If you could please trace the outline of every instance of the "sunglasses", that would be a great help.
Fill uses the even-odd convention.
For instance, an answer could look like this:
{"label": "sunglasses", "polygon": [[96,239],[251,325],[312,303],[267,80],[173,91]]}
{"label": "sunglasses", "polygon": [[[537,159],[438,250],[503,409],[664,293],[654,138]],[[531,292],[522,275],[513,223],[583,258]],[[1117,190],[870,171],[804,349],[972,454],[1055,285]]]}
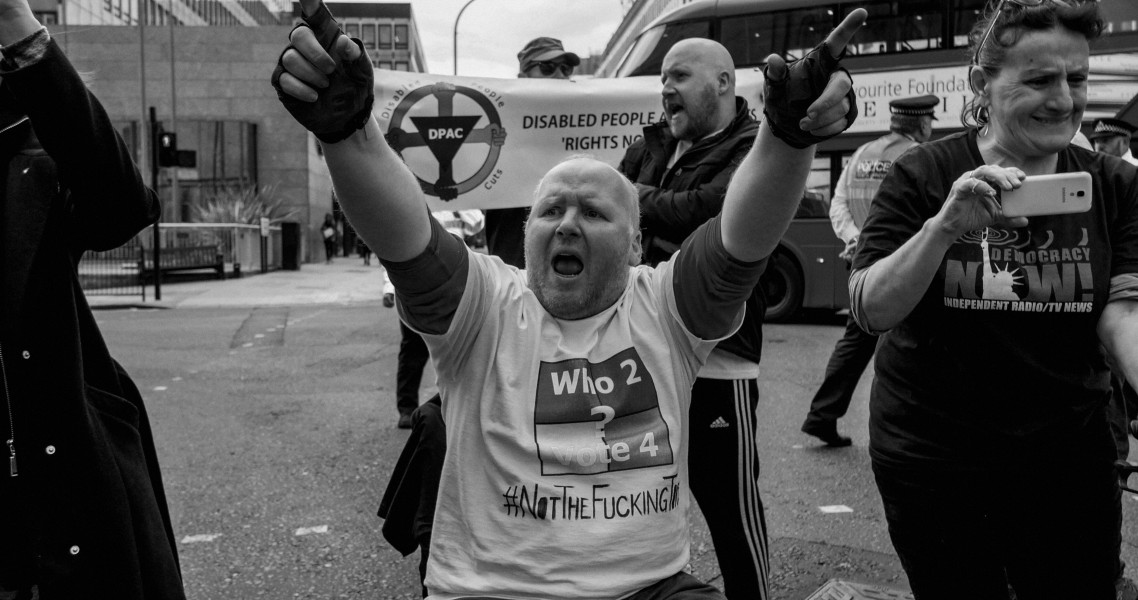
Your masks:
{"label": "sunglasses", "polygon": [[979,66],[980,53],[994,29],[996,23],[1003,11],[1005,4],[1013,4],[1025,8],[1041,6],[1044,2],[1049,1],[1055,4],[1066,7],[1071,7],[1072,4],[1064,0],[1000,0],[996,7],[994,16],[988,26],[980,40],[972,60],[972,66]]}
{"label": "sunglasses", "polygon": [[570,65],[563,62],[541,61],[530,65],[525,71],[531,70],[534,66],[538,67],[542,75],[547,77],[552,75],[556,72],[560,71],[563,75],[567,77],[572,74],[574,68]]}

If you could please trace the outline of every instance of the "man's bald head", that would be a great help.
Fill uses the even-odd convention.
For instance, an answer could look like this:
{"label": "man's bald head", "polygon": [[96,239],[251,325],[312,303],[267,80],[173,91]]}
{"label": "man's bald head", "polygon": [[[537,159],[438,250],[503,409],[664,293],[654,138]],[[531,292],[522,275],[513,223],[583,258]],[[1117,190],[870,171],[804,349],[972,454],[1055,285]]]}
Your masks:
{"label": "man's bald head", "polygon": [[733,96],[735,87],[734,63],[729,51],[721,44],[713,40],[702,38],[689,38],[678,42],[671,48],[665,57],[664,64],[668,63],[669,58],[676,60],[683,60],[705,72],[709,73],[716,77],[725,74],[730,86],[730,92]]}
{"label": "man's bald head", "polygon": [[678,41],[665,56],[661,71],[663,107],[673,136],[680,140],[695,141],[727,127],[735,116],[735,77],[733,60],[726,48],[717,42],[700,37]]}
{"label": "man's bald head", "polygon": [[540,199],[548,182],[565,178],[575,182],[590,181],[609,189],[609,195],[623,205],[627,211],[632,231],[640,231],[640,218],[639,197],[635,187],[619,170],[591,155],[585,154],[578,154],[567,157],[550,169],[539,182],[534,193],[534,202]]}

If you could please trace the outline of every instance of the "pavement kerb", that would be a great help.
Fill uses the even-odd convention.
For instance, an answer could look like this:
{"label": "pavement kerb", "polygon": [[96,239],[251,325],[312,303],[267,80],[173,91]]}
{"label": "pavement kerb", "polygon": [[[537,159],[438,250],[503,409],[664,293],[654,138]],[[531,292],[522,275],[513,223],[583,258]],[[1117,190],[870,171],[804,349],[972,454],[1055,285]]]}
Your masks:
{"label": "pavement kerb", "polygon": [[365,266],[359,257],[342,257],[334,260],[332,264],[306,263],[297,271],[276,270],[265,273],[246,273],[241,278],[214,279],[161,283],[162,300],[155,300],[153,284],[146,287],[146,301],[141,296],[131,297],[88,294],[87,299],[91,308],[96,310],[201,308],[265,306],[290,306],[314,304],[347,304],[381,302],[383,286],[383,270],[375,259]]}

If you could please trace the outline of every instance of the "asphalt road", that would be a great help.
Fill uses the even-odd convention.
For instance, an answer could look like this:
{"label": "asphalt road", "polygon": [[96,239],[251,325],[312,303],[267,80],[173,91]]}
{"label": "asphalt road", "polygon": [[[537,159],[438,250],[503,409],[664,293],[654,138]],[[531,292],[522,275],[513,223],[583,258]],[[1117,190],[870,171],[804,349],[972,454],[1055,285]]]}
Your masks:
{"label": "asphalt road", "polygon": [[[331,598],[418,599],[417,555],[403,558],[382,540],[376,509],[407,432],[395,428],[394,385],[399,336],[395,312],[375,304],[155,310],[100,310],[96,316],[112,351],[143,390],[155,432],[188,595],[192,600],[259,598]],[[839,427],[855,439],[852,448],[827,449],[797,431],[844,319],[824,315],[802,323],[767,326],[760,390],[762,481],[772,552],[772,598],[779,600],[803,600],[832,577],[905,589],[905,579],[891,548],[869,466],[866,425],[869,376],[863,378],[851,410]],[[699,516],[694,514],[693,573],[721,584],[710,540]],[[1124,558],[1137,565],[1135,500],[1125,497],[1126,520]],[[433,376],[428,370],[422,396],[426,399]]]}

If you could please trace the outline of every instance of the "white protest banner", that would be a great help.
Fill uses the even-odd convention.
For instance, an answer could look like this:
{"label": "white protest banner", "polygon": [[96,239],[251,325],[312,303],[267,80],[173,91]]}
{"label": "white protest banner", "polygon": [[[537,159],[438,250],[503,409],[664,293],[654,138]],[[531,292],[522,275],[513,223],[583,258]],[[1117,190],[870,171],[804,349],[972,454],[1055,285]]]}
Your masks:
{"label": "white protest banner", "polygon": [[[616,167],[629,146],[642,136],[643,128],[662,119],[661,83],[658,77],[571,80],[475,78],[377,70],[373,111],[390,145],[398,151],[419,180],[431,210],[457,210],[471,208],[502,208],[531,205],[533,191],[542,175],[561,160],[576,154],[589,154]],[[737,95],[746,99],[754,117],[761,118],[762,74],[756,69],[737,70]]]}

